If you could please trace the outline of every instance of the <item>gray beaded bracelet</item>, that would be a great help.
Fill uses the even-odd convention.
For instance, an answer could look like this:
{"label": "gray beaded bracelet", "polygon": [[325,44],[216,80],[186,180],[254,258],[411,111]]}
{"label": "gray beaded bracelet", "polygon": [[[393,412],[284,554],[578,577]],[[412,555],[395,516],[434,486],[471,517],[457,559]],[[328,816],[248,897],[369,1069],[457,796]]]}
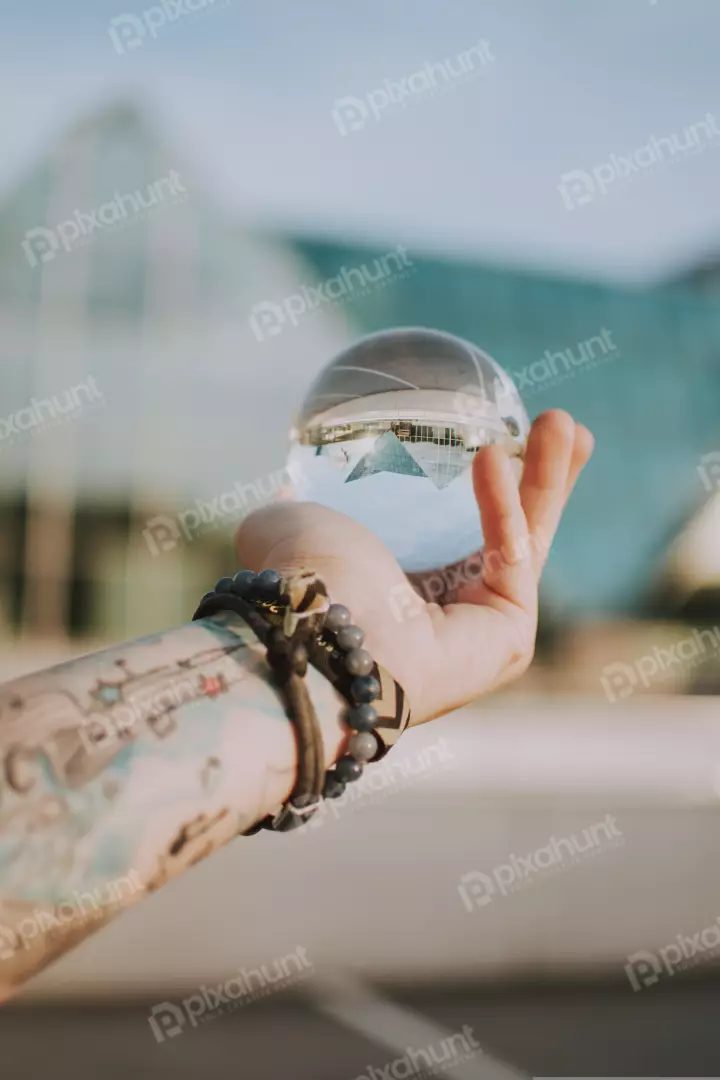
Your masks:
{"label": "gray beaded bracelet", "polygon": [[[286,580],[275,570],[265,570],[258,574],[246,571],[219,580],[213,591],[205,594],[193,618],[199,620],[229,609],[245,620],[268,649],[268,659],[284,697],[287,715],[293,724],[298,742],[298,773],[291,797],[276,813],[260,822],[249,833],[265,828],[281,832],[298,827],[317,810],[321,798],[335,798],[343,794],[347,784],[361,778],[366,763],[379,760],[397,740],[410,721],[410,710],[403,689],[363,646],[364,632],[352,623],[350,612],[344,605],[330,603],[324,585],[313,572],[304,572]],[[342,716],[351,732],[344,755],[325,773],[321,732],[302,678],[308,662],[328,678],[349,704]]]}

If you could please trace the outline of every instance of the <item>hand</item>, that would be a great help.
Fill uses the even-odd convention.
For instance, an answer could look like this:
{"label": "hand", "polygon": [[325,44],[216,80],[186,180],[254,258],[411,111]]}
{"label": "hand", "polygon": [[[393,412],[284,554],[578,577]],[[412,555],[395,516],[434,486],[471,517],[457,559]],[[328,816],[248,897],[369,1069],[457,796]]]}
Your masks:
{"label": "hand", "polygon": [[342,514],[313,503],[280,503],[253,513],[243,523],[235,540],[242,565],[256,571],[270,567],[287,574],[310,568],[320,574],[332,600],[345,604],[364,631],[368,651],[404,686],[412,708],[414,725],[455,709],[521,675],[532,661],[537,627],[538,582],[565,505],[579,474],[593,451],[591,433],[559,409],[538,417],[531,428],[519,490],[506,451],[494,445],[478,451],[473,462],[473,478],[485,542],[481,561],[477,556],[460,565],[460,584],[454,589],[451,603],[428,603],[415,593],[393,555],[369,530]]}

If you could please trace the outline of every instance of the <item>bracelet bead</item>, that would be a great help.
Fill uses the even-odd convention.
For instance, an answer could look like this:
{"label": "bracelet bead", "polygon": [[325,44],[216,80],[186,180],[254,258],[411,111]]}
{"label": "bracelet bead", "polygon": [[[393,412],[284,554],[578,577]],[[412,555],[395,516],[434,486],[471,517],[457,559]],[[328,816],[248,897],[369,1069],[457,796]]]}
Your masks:
{"label": "bracelet bead", "polygon": [[271,569],[265,569],[258,574],[252,591],[261,599],[271,601],[279,598],[281,594],[283,585],[283,580],[282,576],[278,571]]}
{"label": "bracelet bead", "polygon": [[368,703],[378,698],[381,689],[377,679],[369,675],[361,675],[356,677],[352,680],[351,687],[351,694],[354,701],[358,704]]}
{"label": "bracelet bead", "polygon": [[341,628],[337,634],[337,643],[340,648],[346,650],[358,649],[362,646],[364,639],[364,633],[359,627],[353,625]]}
{"label": "bracelet bead", "polygon": [[339,604],[331,604],[327,612],[324,625],[329,630],[334,632],[350,626],[351,622],[351,617],[349,609],[343,605]]}
{"label": "bracelet bead", "polygon": [[334,772],[328,772],[325,778],[323,790],[323,798],[337,798],[343,794],[346,788],[345,782],[341,781],[335,776]]}
{"label": "bracelet bead", "polygon": [[337,762],[334,769],[336,778],[344,783],[351,782],[358,780],[363,772],[363,765],[350,756],[343,756]]}
{"label": "bracelet bead", "polygon": [[363,763],[372,761],[376,754],[379,746],[377,738],[371,733],[367,732],[354,734],[348,741],[347,750],[348,754],[358,761]]}
{"label": "bracelet bead", "polygon": [[378,716],[377,712],[372,705],[366,703],[348,709],[345,714],[344,719],[348,726],[355,731],[360,732],[369,732],[373,730],[377,724]]}
{"label": "bracelet bead", "polygon": [[233,577],[233,592],[242,598],[249,596],[253,589],[257,575],[253,572],[249,570],[241,570]]}
{"label": "bracelet bead", "polygon": [[372,670],[374,665],[374,661],[370,653],[366,649],[356,648],[347,653],[344,662],[346,670],[351,674],[357,676],[368,676]]}

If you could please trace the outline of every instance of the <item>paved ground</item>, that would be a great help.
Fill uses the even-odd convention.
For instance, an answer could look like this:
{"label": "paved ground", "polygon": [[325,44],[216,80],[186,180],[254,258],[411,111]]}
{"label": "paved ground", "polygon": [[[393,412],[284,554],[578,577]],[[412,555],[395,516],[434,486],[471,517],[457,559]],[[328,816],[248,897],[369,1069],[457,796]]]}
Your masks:
{"label": "paved ground", "polygon": [[[84,1006],[6,1006],[0,1013],[0,1076],[5,1080],[176,1080],[344,1080],[379,1080],[395,1054],[317,1014],[310,1005],[290,1000],[275,1002],[258,1002],[229,1015],[214,1015],[209,1022],[158,1045],[147,1022],[151,1003],[116,1006],[89,1003]],[[390,994],[455,1033],[466,1023],[486,1051],[533,1076],[720,1077],[720,982],[686,977],[630,995],[626,985],[522,986]]]}

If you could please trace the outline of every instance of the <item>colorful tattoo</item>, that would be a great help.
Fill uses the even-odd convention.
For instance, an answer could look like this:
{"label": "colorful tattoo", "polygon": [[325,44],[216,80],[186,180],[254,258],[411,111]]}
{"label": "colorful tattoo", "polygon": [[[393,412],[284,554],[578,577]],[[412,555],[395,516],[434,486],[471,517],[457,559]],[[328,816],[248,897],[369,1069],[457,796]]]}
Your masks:
{"label": "colorful tattoo", "polygon": [[224,614],[74,661],[0,687],[0,1001],[17,985],[131,904],[202,859],[258,820],[272,770],[292,782],[292,762],[269,752],[268,720],[287,726],[280,700],[269,682],[264,650],[246,626],[233,614]]}

